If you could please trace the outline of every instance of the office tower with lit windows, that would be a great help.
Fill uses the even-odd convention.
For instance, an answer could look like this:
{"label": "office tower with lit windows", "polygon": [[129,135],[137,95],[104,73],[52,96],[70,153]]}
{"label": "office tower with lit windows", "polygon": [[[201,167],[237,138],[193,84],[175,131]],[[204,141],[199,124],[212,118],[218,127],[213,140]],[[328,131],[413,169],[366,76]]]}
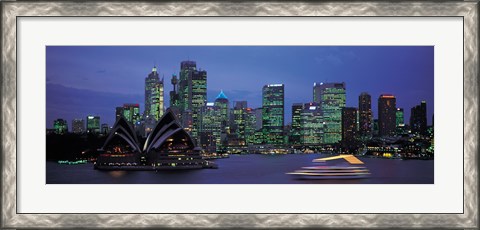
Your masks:
{"label": "office tower with lit windows", "polygon": [[359,128],[358,132],[360,137],[365,138],[363,139],[368,138],[372,136],[373,126],[373,118],[371,106],[371,97],[368,93],[364,92],[362,93],[361,93],[359,97],[358,112]]}
{"label": "office tower with lit windows", "polygon": [[427,108],[426,101],[422,101],[420,105],[415,106],[411,108],[410,125],[412,133],[420,134],[425,135],[427,132]]}
{"label": "office tower with lit windows", "polygon": [[396,99],[394,95],[388,94],[381,94],[378,100],[378,131],[380,136],[390,136],[395,135],[396,125]]}
{"label": "office tower with lit windows", "polygon": [[314,83],[313,94],[314,102],[319,104],[322,112],[324,127],[323,126],[324,136],[323,141],[327,144],[333,144],[341,141],[342,135],[341,124],[342,108],[345,107],[346,99],[346,87],[345,83]]}
{"label": "office tower with lit windows", "polygon": [[263,110],[260,106],[260,108],[257,108],[253,109],[253,111],[255,115],[256,122],[255,127],[256,130],[258,131],[262,129],[262,124],[263,120],[262,119],[262,114]]}
{"label": "office tower with lit windows", "polygon": [[227,128],[228,130],[229,124],[229,101],[227,97],[224,93],[225,92],[221,91],[215,100],[214,105],[219,108],[220,112],[220,116],[222,125],[222,132],[225,132]]}
{"label": "office tower with lit windows", "polygon": [[404,114],[404,109],[402,108],[397,108],[396,113],[396,134],[398,135],[402,135],[405,131]]}
{"label": "office tower with lit windows", "polygon": [[66,120],[62,119],[59,118],[54,121],[54,132],[57,134],[63,134],[68,133],[68,125]]}
{"label": "office tower with lit windows", "polygon": [[123,117],[129,122],[135,125],[137,125],[137,122],[139,122],[141,118],[140,117],[140,111],[139,104],[124,104],[123,107]]}
{"label": "office tower with lit windows", "polygon": [[151,72],[145,80],[145,105],[144,120],[150,120],[151,122],[155,122],[159,120],[163,116],[164,106],[164,88],[163,77],[160,81],[159,75],[155,66],[154,66]]}
{"label": "office tower with lit windows", "polygon": [[404,125],[404,109],[402,108],[397,108],[396,111],[396,127],[403,127]]}
{"label": "office tower with lit windows", "polygon": [[87,133],[93,134],[97,134],[100,133],[100,118],[99,116],[95,116],[89,115],[86,119],[86,126]]}
{"label": "office tower with lit windows", "polygon": [[245,101],[236,101],[235,103],[234,101],[233,116],[233,123],[236,136],[240,139],[245,140],[245,136],[246,118],[246,114],[247,102]]}
{"label": "office tower with lit windows", "polygon": [[204,70],[197,70],[196,62],[192,61],[181,61],[180,78],[178,84],[178,104],[181,115],[182,123],[185,129],[190,132],[195,140],[198,140],[198,133],[200,126],[200,109],[206,105],[207,95],[207,72]]}
{"label": "office tower with lit windows", "polygon": [[256,124],[256,117],[255,110],[251,108],[246,108],[244,109],[245,115],[245,141],[247,145],[249,145],[254,144],[255,140]]}
{"label": "office tower with lit windows", "polygon": [[306,145],[318,145],[324,143],[324,130],[323,132],[324,125],[321,107],[320,107],[318,103],[307,103],[304,104],[300,114],[300,121],[301,125],[300,140],[301,144]]}
{"label": "office tower with lit windows", "polygon": [[301,116],[303,108],[303,104],[301,103],[294,103],[292,106],[292,121],[290,133],[290,143],[293,145],[297,145],[302,143],[300,141],[301,139],[302,125],[301,120]]}
{"label": "office tower with lit windows", "polygon": [[83,119],[73,119],[72,122],[72,132],[76,134],[81,134],[85,132],[85,120]]}
{"label": "office tower with lit windows", "polygon": [[222,127],[221,112],[220,108],[214,105],[215,104],[211,102],[205,104],[205,106],[201,108],[200,113],[200,128],[199,132],[200,140],[200,144],[202,148],[211,153],[213,152],[217,152],[221,151],[222,146],[221,139]]}
{"label": "office tower with lit windows", "polygon": [[357,108],[351,107],[344,107],[342,110],[342,144],[346,147],[352,147],[355,145],[357,134],[357,123],[358,125],[357,119],[358,115],[357,114]]}
{"label": "office tower with lit windows", "polygon": [[284,143],[283,131],[284,125],[284,84],[270,84],[263,87],[262,98],[262,124],[263,140],[265,144],[280,145]]}

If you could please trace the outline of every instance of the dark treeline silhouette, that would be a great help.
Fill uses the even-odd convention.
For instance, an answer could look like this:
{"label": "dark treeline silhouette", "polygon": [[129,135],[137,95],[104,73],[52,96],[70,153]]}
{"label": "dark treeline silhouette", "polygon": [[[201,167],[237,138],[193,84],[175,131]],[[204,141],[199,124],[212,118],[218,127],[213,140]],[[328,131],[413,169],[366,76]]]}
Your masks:
{"label": "dark treeline silhouette", "polygon": [[97,156],[97,149],[102,147],[105,140],[105,136],[89,135],[80,135],[71,133],[59,135],[60,134],[50,134],[46,135],[46,160],[67,160],[86,159]]}

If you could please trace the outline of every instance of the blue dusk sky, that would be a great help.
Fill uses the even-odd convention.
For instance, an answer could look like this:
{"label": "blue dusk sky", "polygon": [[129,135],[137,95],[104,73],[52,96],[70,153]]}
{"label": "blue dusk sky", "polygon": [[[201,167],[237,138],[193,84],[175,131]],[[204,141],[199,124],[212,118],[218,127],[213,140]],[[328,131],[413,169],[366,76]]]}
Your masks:
{"label": "blue dusk sky", "polygon": [[164,76],[165,106],[169,106],[169,92],[173,88],[170,82],[172,74],[178,75],[181,61],[188,60],[196,61],[198,69],[207,70],[207,97],[209,102],[214,100],[222,89],[232,105],[234,101],[248,100],[248,106],[254,108],[262,107],[262,87],[267,84],[285,84],[285,124],[291,123],[291,107],[293,103],[307,103],[313,100],[313,82],[346,82],[346,103],[348,107],[358,107],[358,97],[361,92],[368,92],[372,97],[372,108],[375,120],[378,116],[378,97],[386,92],[397,97],[397,107],[404,108],[405,114],[405,122],[409,123],[410,109],[424,100],[427,102],[427,122],[431,125],[434,108],[434,46],[236,46],[47,46],[46,51],[46,128],[52,128],[54,120],[58,118],[66,119],[70,130],[72,118],[84,118],[88,115],[99,115],[102,123],[113,125],[115,118],[115,107],[128,103],[139,103],[143,113],[144,108],[144,83],[153,66],[157,66],[160,77]]}

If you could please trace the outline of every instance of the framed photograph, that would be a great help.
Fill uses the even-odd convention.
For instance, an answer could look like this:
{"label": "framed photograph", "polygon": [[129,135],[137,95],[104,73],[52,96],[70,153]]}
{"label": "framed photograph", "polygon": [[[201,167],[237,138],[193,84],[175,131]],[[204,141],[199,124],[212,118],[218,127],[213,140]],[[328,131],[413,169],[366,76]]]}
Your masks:
{"label": "framed photograph", "polygon": [[189,228],[203,227],[224,228],[309,227],[332,228],[425,227],[478,228],[478,2],[400,2],[396,3],[274,2],[161,2],[139,3],[111,2],[2,2],[2,198],[2,228],[77,227],[97,228],[140,227]]}

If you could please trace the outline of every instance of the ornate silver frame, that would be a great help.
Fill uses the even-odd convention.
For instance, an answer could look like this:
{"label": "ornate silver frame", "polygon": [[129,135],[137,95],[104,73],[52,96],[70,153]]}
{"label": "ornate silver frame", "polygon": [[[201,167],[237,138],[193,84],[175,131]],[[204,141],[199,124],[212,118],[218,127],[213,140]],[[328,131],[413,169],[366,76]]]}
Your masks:
{"label": "ornate silver frame", "polygon": [[[209,227],[219,228],[312,227],[335,228],[381,228],[393,227],[414,228],[418,227],[437,228],[478,228],[478,147],[478,104],[479,100],[478,55],[479,4],[476,0],[464,2],[372,2],[365,3],[349,2],[170,2],[132,2],[1,2],[2,47],[1,116],[2,159],[1,168],[1,228],[54,228],[67,227],[71,228],[100,227],[120,228],[125,227],[163,227],[186,228]],[[400,16],[448,16],[463,17],[464,21],[464,214],[459,214],[18,214],[16,210],[16,51],[16,18],[22,16],[199,16],[197,15],[216,16]]]}

